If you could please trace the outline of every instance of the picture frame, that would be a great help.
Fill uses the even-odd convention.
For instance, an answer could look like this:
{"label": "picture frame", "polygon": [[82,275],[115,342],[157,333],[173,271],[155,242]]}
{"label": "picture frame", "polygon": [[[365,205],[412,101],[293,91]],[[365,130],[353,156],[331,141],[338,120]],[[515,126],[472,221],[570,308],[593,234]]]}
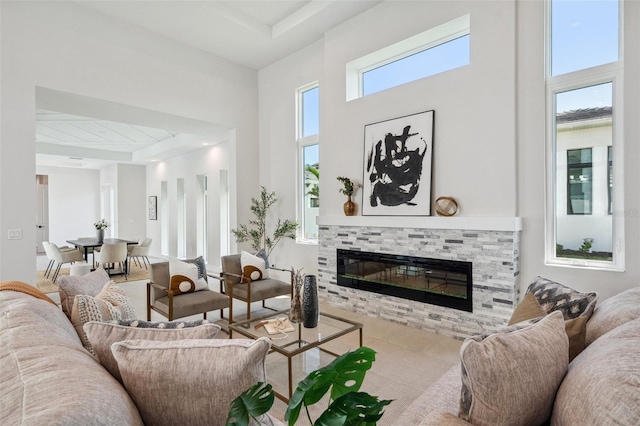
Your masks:
{"label": "picture frame", "polygon": [[149,220],[157,220],[157,196],[149,196],[148,204],[149,216]]}
{"label": "picture frame", "polygon": [[431,216],[431,208],[434,130],[435,110],[430,110],[388,120],[365,125],[364,134],[364,157],[362,198],[362,216]]}

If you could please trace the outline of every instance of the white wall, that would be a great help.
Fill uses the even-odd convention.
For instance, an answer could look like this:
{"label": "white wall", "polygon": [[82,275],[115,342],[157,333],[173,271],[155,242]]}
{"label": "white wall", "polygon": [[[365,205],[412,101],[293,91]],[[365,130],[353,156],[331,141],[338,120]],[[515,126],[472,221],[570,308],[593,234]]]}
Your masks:
{"label": "white wall", "polygon": [[117,203],[118,207],[116,211],[117,222],[118,238],[134,240],[146,236],[146,226],[148,214],[147,210],[146,181],[146,166],[126,164],[117,164],[118,177],[117,190]]}
{"label": "white wall", "polygon": [[[433,196],[452,195],[460,202],[460,216],[515,216],[515,99],[514,4],[510,2],[457,2],[385,2],[327,32],[323,40],[260,71],[260,123],[261,183],[278,192],[281,199],[278,212],[282,218],[295,215],[295,182],[297,169],[295,143],[295,89],[316,80],[320,82],[320,215],[325,216],[343,215],[344,196],[338,192],[340,185],[336,176],[346,176],[361,183],[363,178],[364,125],[427,110],[435,109]],[[471,65],[347,102],[345,68],[347,62],[471,12]],[[288,242],[275,253],[276,262],[286,266],[304,267],[306,273],[315,273],[317,266],[317,248]],[[361,212],[362,191],[357,191],[354,198]]]}
{"label": "white wall", "polygon": [[0,195],[2,202],[0,213],[0,237],[6,236],[8,229],[23,229],[23,240],[0,239],[0,279],[13,279],[34,282],[33,268],[35,257],[35,196],[24,196],[35,192],[35,130],[36,86],[225,126],[232,129],[237,155],[243,158],[244,167],[237,184],[239,221],[247,220],[250,197],[258,193],[257,72],[216,58],[203,52],[118,22],[74,3],[60,2],[0,2],[0,38],[2,53],[0,107],[2,111],[0,126]]}
{"label": "white wall", "polygon": [[[320,81],[320,101],[322,106],[324,84],[323,41],[315,43],[264,69],[259,71],[260,131],[260,183],[270,191],[275,191],[279,201],[272,209],[272,218],[293,219],[301,220],[296,214],[296,193],[300,167],[297,162],[296,127],[296,89],[315,81]],[[304,268],[303,272],[310,275],[317,273],[317,245],[298,243],[288,239],[281,241],[270,257],[270,262],[283,269],[296,268]],[[324,123],[325,117],[321,108],[320,119],[320,145],[324,143]],[[320,163],[322,177],[325,167],[321,156]],[[325,193],[321,182],[320,189],[323,198]]]}
{"label": "white wall", "polygon": [[[100,219],[100,174],[99,170],[39,166],[36,173],[48,176],[49,202],[49,241],[59,246],[68,245],[67,240],[82,237],[96,237],[94,223]],[[33,276],[33,264],[31,270]]]}
{"label": "white wall", "polygon": [[[187,226],[187,238],[186,255],[189,259],[203,254],[197,250],[197,210],[198,175],[207,175],[209,204],[208,208],[210,229],[208,236],[209,255],[207,261],[212,269],[219,268],[220,262],[219,236],[220,198],[220,170],[228,170],[230,166],[229,158],[230,154],[229,143],[224,143],[147,166],[146,171],[146,191],[148,195],[154,195],[158,197],[158,208],[161,202],[161,182],[166,180],[168,188],[169,217],[164,217],[159,207],[158,212],[158,220],[146,220],[147,236],[153,239],[150,251],[150,255],[161,256],[161,227],[162,221],[169,221],[170,229],[176,229],[177,211],[177,178],[184,178],[187,200],[186,220]],[[176,236],[176,232],[170,232],[169,251],[169,257],[178,257]]]}

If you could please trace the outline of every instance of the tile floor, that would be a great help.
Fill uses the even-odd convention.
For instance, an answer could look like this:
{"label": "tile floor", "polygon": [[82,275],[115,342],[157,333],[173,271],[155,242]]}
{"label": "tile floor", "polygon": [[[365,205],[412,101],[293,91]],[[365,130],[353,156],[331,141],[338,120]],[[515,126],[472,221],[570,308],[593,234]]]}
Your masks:
{"label": "tile floor", "polygon": [[[383,399],[394,399],[393,403],[388,406],[379,425],[391,424],[409,405],[416,398],[452,366],[459,362],[459,349],[462,342],[451,338],[415,329],[376,318],[365,316],[323,304],[320,309],[364,324],[364,344],[378,352],[371,371],[367,373],[362,390],[378,396]],[[118,284],[126,291],[140,318],[146,318],[146,281],[132,281]],[[286,357],[273,352],[267,359],[267,373],[275,388],[280,387],[284,393],[286,378]],[[299,360],[294,359],[294,368],[298,369],[296,376],[303,377],[318,366],[319,358],[324,362],[331,362],[318,352],[310,351],[299,356]],[[357,333],[351,333],[327,344],[329,349],[335,352],[342,353],[357,347],[358,342]],[[277,399],[271,413],[282,419],[286,405]],[[279,309],[288,308],[289,298],[284,298],[268,303]],[[236,316],[244,313],[245,304],[236,302],[233,309]],[[47,260],[45,256],[38,256],[37,266],[40,271],[46,268]],[[210,320],[215,321],[220,319],[219,312],[212,312],[207,315]],[[167,319],[152,311],[152,321],[163,321]],[[59,301],[57,294],[49,294],[54,300]],[[258,301],[252,311],[261,308]],[[184,319],[200,319],[200,315]],[[306,419],[300,419],[299,424],[305,424]],[[220,337],[225,338],[227,334],[221,333]]]}

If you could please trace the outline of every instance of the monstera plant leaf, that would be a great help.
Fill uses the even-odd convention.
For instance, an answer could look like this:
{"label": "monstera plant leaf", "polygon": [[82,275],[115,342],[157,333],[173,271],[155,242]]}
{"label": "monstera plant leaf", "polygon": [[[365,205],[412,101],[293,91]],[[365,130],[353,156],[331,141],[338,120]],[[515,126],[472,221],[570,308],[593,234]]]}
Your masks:
{"label": "monstera plant leaf", "polygon": [[[331,398],[334,402],[344,395],[359,390],[365,377],[366,371],[370,369],[375,358],[375,351],[366,347],[362,347],[340,356],[328,365],[313,372],[300,382],[291,398],[284,418],[290,426],[294,425],[298,418],[302,406],[309,406],[318,402],[331,388]],[[338,419],[332,414],[327,417],[327,425],[344,424],[344,421],[337,423]]]}
{"label": "monstera plant leaf", "polygon": [[228,426],[250,425],[250,417],[254,419],[259,424],[258,417],[266,413],[272,407],[274,400],[274,395],[272,391],[272,386],[265,383],[259,382],[234,399],[231,404],[231,409],[225,424]]}
{"label": "monstera plant leaf", "polygon": [[337,398],[321,416],[315,421],[314,426],[332,426],[336,425],[351,426],[374,426],[383,414],[384,407],[392,402],[392,400],[380,400],[376,397],[363,392],[349,392]]}

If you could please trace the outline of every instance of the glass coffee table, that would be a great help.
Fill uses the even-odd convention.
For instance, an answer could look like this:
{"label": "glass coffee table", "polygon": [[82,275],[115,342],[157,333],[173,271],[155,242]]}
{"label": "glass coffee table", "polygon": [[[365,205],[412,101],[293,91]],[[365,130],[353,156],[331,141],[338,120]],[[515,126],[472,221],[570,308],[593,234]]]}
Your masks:
{"label": "glass coffee table", "polygon": [[229,326],[229,338],[233,338],[235,333],[254,339],[266,337],[272,341],[271,350],[285,356],[287,361],[288,397],[286,397],[274,389],[274,394],[286,403],[293,393],[293,383],[292,360],[295,356],[316,348],[323,352],[336,357],[340,355],[329,350],[321,345],[356,331],[359,333],[359,346],[363,346],[363,324],[320,311],[317,328],[305,328],[302,323],[293,323],[294,331],[278,334],[269,334],[264,327],[254,328],[259,323],[266,320],[282,317],[288,317],[289,309],[246,321],[236,322]]}

